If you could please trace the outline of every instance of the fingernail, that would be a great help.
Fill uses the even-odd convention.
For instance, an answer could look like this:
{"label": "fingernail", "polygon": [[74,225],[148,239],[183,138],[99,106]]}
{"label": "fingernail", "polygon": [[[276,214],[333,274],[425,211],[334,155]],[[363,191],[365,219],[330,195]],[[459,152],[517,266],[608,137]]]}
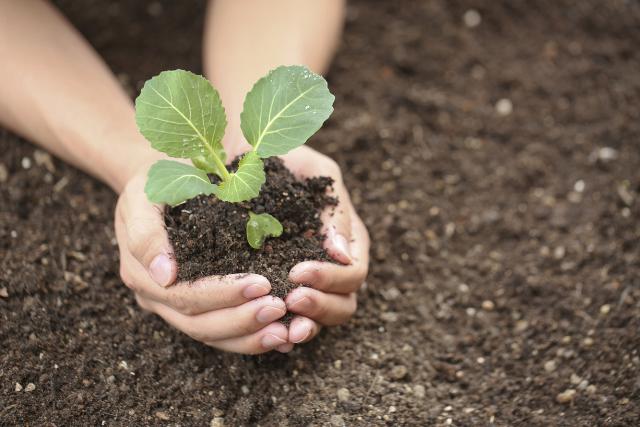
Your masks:
{"label": "fingernail", "polygon": [[286,344],[286,340],[272,334],[267,334],[261,339],[261,343],[264,348],[274,348],[283,344]]}
{"label": "fingernail", "polygon": [[347,239],[343,235],[335,233],[331,237],[332,243],[335,253],[335,257],[339,261],[346,264],[350,264],[352,260]]}
{"label": "fingernail", "polygon": [[311,301],[308,297],[304,296],[300,298],[293,298],[286,302],[288,310],[298,312],[298,313],[303,312],[308,312],[311,307]]}
{"label": "fingernail", "polygon": [[170,285],[173,278],[172,266],[172,262],[170,258],[165,254],[158,254],[152,261],[149,268],[152,279],[159,285],[163,287]]}
{"label": "fingernail", "polygon": [[299,343],[303,341],[308,338],[311,333],[311,328],[304,325],[297,324],[291,326],[290,333],[290,338],[291,342],[295,343]]}
{"label": "fingernail", "polygon": [[267,285],[254,283],[255,284],[250,284],[246,286],[242,293],[245,298],[249,299],[253,299],[262,296],[266,295],[270,292],[271,288]]}
{"label": "fingernail", "polygon": [[266,323],[272,322],[282,317],[287,312],[283,309],[270,306],[264,306],[256,315],[257,322]]}

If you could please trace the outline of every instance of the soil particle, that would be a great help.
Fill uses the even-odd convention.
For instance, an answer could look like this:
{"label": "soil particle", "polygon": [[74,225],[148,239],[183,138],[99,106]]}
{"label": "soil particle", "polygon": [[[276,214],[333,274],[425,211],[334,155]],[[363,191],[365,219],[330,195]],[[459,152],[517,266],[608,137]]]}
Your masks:
{"label": "soil particle", "polygon": [[576,390],[572,389],[566,389],[566,390],[556,396],[556,399],[558,403],[566,404],[572,402],[574,399],[576,394]]}
{"label": "soil particle", "polygon": [[340,388],[339,390],[338,388],[337,394],[338,400],[341,402],[348,402],[350,399],[350,391],[346,388]]}
{"label": "soil particle", "polygon": [[158,420],[166,421],[170,420],[170,415],[163,411],[157,411],[155,414],[156,418],[160,419]]}
{"label": "soil particle", "polygon": [[397,380],[401,380],[407,376],[408,372],[408,370],[406,366],[402,365],[398,365],[398,366],[393,367],[390,373],[390,377],[394,380],[399,381]]}

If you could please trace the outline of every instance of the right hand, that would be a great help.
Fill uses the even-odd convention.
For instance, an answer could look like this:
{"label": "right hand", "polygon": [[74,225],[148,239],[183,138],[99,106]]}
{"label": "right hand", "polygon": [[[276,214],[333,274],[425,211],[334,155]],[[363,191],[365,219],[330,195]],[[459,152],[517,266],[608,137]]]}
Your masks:
{"label": "right hand", "polygon": [[288,342],[288,329],[278,321],[287,312],[284,300],[268,295],[272,287],[265,277],[255,274],[237,274],[220,277],[207,277],[191,283],[176,283],[177,267],[165,227],[161,206],[150,203],[144,192],[147,168],[140,172],[131,178],[120,195],[115,211],[115,228],[120,254],[120,275],[124,283],[134,292],[139,306],[162,317],[165,321],[194,339],[221,350],[247,354],[260,354],[274,349],[281,352],[290,352],[294,345]]}

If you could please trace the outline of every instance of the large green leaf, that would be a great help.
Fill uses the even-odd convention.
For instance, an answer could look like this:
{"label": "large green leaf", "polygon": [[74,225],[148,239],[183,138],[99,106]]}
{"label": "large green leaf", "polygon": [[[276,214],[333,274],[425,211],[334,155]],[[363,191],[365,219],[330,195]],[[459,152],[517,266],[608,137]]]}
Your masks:
{"label": "large green leaf", "polygon": [[211,183],[206,173],[201,170],[189,165],[174,161],[166,160],[160,160],[151,166],[145,188],[145,193],[150,201],[156,203],[164,203],[174,206],[201,194],[209,195],[215,192],[218,186]]}
{"label": "large green leaf", "polygon": [[271,71],[257,82],[246,96],[241,117],[241,128],[245,137],[261,158],[284,154],[306,142],[322,125],[332,112],[334,97],[329,91],[325,79],[302,66],[281,66]]}
{"label": "large green leaf", "polygon": [[267,237],[277,237],[281,235],[283,231],[283,227],[279,221],[268,213],[258,214],[249,211],[249,219],[246,225],[247,242],[255,249],[260,249]]}
{"label": "large green leaf", "polygon": [[147,81],[136,101],[136,122],[141,132],[154,148],[173,157],[190,158],[201,156],[217,156],[220,163],[224,166],[225,156],[221,142],[226,126],[226,116],[218,93],[204,77],[182,70],[174,70],[163,72]]}
{"label": "large green leaf", "polygon": [[246,153],[240,161],[236,173],[231,173],[229,179],[220,183],[215,193],[221,200],[234,203],[239,202],[246,201],[258,196],[261,186],[266,181],[263,162],[255,152],[251,151]]}

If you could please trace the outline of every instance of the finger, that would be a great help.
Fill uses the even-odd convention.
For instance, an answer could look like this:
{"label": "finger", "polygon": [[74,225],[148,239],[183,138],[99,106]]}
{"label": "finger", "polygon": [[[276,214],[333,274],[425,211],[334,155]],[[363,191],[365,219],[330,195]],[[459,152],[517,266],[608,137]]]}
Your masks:
{"label": "finger", "polygon": [[297,344],[308,342],[318,334],[321,328],[318,323],[308,318],[301,316],[295,316],[292,320],[289,327],[289,333],[288,338],[289,342]]}
{"label": "finger", "polygon": [[324,210],[321,217],[323,224],[322,233],[326,236],[324,246],[330,256],[340,263],[347,264],[352,263],[349,245],[351,224],[350,220],[351,202],[347,189],[344,185],[339,165],[329,157],[322,155],[307,147],[301,147],[283,156],[284,164],[299,178],[307,178],[311,176],[330,176],[335,181],[328,194],[337,198],[338,205]]}
{"label": "finger", "polygon": [[271,290],[271,286],[268,280],[260,275],[243,273],[224,276],[202,278],[190,283],[179,283],[174,286],[163,288],[158,286],[138,261],[124,247],[121,251],[121,276],[126,285],[139,294],[145,297],[169,306],[182,314],[189,315],[195,315],[210,311],[238,306],[256,298],[267,295]]}
{"label": "finger", "polygon": [[352,216],[352,239],[350,246],[353,262],[349,265],[339,265],[327,262],[313,261],[306,261],[298,264],[292,268],[289,277],[292,282],[307,285],[322,291],[336,293],[348,293],[356,291],[361,286],[365,279],[368,271],[369,255],[369,237],[364,225],[355,212]]}
{"label": "finger", "polygon": [[321,231],[326,236],[323,245],[328,254],[335,260],[343,264],[352,264],[352,254],[351,254],[349,241],[351,237],[351,225],[350,214],[352,209],[349,195],[342,181],[341,175],[333,177],[335,181],[332,188],[329,193],[338,199],[338,205],[334,207],[330,207],[324,210],[321,216],[323,226]]}
{"label": "finger", "polygon": [[146,299],[147,308],[159,315],[168,323],[198,341],[205,342],[218,341],[251,334],[282,317],[286,312],[286,306],[281,299],[271,296],[265,296],[236,307],[212,311],[193,316],[184,315],[169,307],[156,301]]}
{"label": "finger", "polygon": [[216,341],[206,342],[207,345],[226,351],[245,354],[260,354],[274,349],[283,352],[288,352],[294,346],[287,342],[288,336],[288,330],[281,322],[276,322],[270,324],[258,331],[248,335],[224,340]]}
{"label": "finger", "polygon": [[[328,326],[338,325],[344,323],[350,319],[355,312],[357,307],[357,298],[355,293],[345,294],[337,294],[327,293],[306,287],[301,287],[293,290],[285,299],[288,311],[310,318],[323,325]],[[290,327],[290,336],[292,332]]]}
{"label": "finger", "polygon": [[158,205],[151,204],[146,198],[142,189],[126,189],[119,201],[116,215],[120,215],[119,219],[124,226],[123,231],[126,235],[127,248],[131,253],[149,273],[155,283],[164,287],[168,286],[175,281],[177,274],[177,267],[166,231],[162,214],[162,208]]}
{"label": "finger", "polygon": [[279,352],[284,353],[288,353],[293,350],[294,346],[294,344],[292,343],[288,343],[277,346],[275,349],[276,350]]}

